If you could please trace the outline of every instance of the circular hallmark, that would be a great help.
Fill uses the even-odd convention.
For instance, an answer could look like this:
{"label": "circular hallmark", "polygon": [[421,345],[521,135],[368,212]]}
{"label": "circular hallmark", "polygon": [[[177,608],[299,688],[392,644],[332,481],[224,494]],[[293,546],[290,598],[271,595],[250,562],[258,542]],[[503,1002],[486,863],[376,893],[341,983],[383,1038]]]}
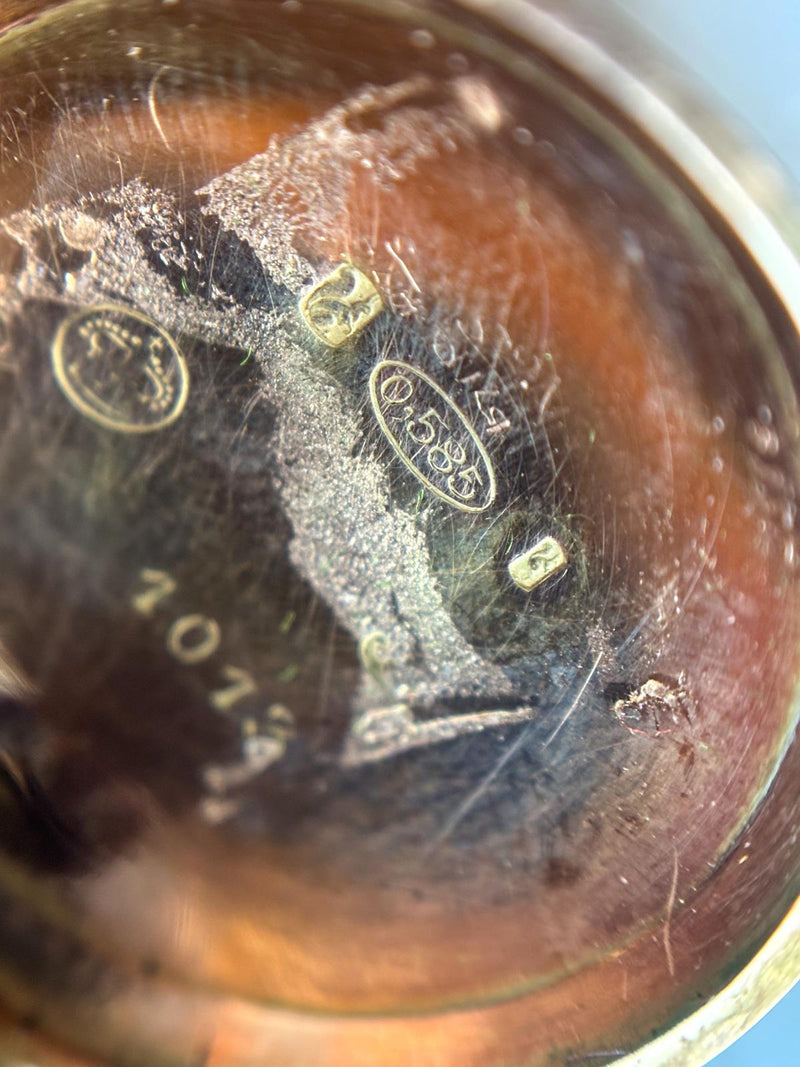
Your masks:
{"label": "circular hallmark", "polygon": [[147,433],[165,428],[179,417],[187,401],[189,381],[186,363],[173,339],[154,321],[137,311],[120,305],[105,304],[78,310],[65,319],[56,333],[51,350],[54,375],[64,394],[80,413],[105,428],[122,433]]}
{"label": "circular hallmark", "polygon": [[477,434],[466,417],[440,386],[419,369],[399,361],[383,360],[374,367],[369,383],[372,406],[381,429],[399,457],[429,490],[459,510],[475,513],[486,511],[495,500],[496,480],[491,460]]}

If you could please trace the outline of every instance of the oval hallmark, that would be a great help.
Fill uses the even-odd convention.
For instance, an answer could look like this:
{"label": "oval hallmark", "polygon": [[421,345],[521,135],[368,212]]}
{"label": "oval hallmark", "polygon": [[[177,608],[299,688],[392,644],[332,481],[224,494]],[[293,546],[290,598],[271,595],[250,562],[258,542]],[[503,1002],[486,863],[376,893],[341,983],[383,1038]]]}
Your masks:
{"label": "oval hallmark", "polygon": [[52,342],[51,357],[55,380],[67,398],[82,415],[104,428],[121,433],[140,434],[161,430],[175,422],[185,408],[189,387],[187,364],[173,338],[155,321],[131,307],[113,304],[98,304],[71,312],[61,324]]}
{"label": "oval hallmark", "polygon": [[466,512],[479,513],[488,509],[496,498],[496,480],[491,460],[477,434],[463,413],[438,384],[422,371],[401,361],[383,360],[374,367],[369,380],[370,398],[375,416],[385,436],[399,457],[425,487],[455,508]]}

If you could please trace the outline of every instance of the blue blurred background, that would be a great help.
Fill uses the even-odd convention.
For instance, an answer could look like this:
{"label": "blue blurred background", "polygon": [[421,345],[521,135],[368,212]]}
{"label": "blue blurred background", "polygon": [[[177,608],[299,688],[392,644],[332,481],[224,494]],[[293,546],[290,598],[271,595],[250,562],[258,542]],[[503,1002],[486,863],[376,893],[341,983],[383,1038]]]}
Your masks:
{"label": "blue blurred background", "polygon": [[[711,96],[749,125],[756,140],[760,139],[794,176],[800,191],[800,0],[617,0],[618,5],[632,14],[654,36],[711,91]],[[800,1067],[800,984],[757,1026],[713,1061],[713,1067]]]}
{"label": "blue blurred background", "polygon": [[734,112],[743,117],[800,182],[800,0],[617,0],[618,5],[629,12],[671,51]]}

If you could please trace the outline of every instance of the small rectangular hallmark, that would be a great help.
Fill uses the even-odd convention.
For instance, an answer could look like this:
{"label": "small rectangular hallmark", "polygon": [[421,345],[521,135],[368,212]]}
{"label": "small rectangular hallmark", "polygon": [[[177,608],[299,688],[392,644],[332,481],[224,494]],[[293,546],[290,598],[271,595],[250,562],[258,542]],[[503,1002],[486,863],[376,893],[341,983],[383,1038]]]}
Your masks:
{"label": "small rectangular hallmark", "polygon": [[565,550],[555,538],[547,536],[537,542],[530,548],[514,557],[508,564],[509,575],[516,585],[525,591],[530,592],[552,575],[564,568],[568,561]]}

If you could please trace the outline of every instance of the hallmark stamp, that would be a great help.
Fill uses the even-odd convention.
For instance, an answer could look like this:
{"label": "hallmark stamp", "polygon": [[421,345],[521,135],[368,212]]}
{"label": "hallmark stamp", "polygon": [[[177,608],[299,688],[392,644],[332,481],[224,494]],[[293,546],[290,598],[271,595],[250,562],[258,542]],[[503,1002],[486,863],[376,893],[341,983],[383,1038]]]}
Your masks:
{"label": "hallmark stamp", "polygon": [[401,361],[385,360],[375,365],[369,380],[370,396],[374,414],[385,436],[398,456],[428,490],[455,508],[466,512],[479,513],[489,509],[496,497],[496,478],[490,457],[468,419],[442,388],[422,371]]}
{"label": "hallmark stamp", "polygon": [[90,253],[96,251],[102,236],[102,225],[98,220],[80,211],[74,211],[70,213],[65,213],[58,223],[58,228],[64,241],[72,248]]}
{"label": "hallmark stamp", "polygon": [[531,547],[513,558],[508,565],[509,575],[518,587],[529,593],[551,576],[564,568],[568,561],[565,550],[555,538],[548,536],[543,538]]}
{"label": "hallmark stamp", "polygon": [[120,433],[137,434],[161,430],[177,420],[184,408],[188,396],[189,382],[187,366],[175,342],[166,331],[150,318],[128,307],[106,304],[76,311],[63,321],[53,340],[51,353],[54,376],[63,393],[80,413],[101,426]]}
{"label": "hallmark stamp", "polygon": [[357,268],[350,264],[342,264],[299,300],[299,309],[306,323],[318,339],[330,347],[337,348],[354,338],[383,310],[383,302],[380,294],[370,279]]}

